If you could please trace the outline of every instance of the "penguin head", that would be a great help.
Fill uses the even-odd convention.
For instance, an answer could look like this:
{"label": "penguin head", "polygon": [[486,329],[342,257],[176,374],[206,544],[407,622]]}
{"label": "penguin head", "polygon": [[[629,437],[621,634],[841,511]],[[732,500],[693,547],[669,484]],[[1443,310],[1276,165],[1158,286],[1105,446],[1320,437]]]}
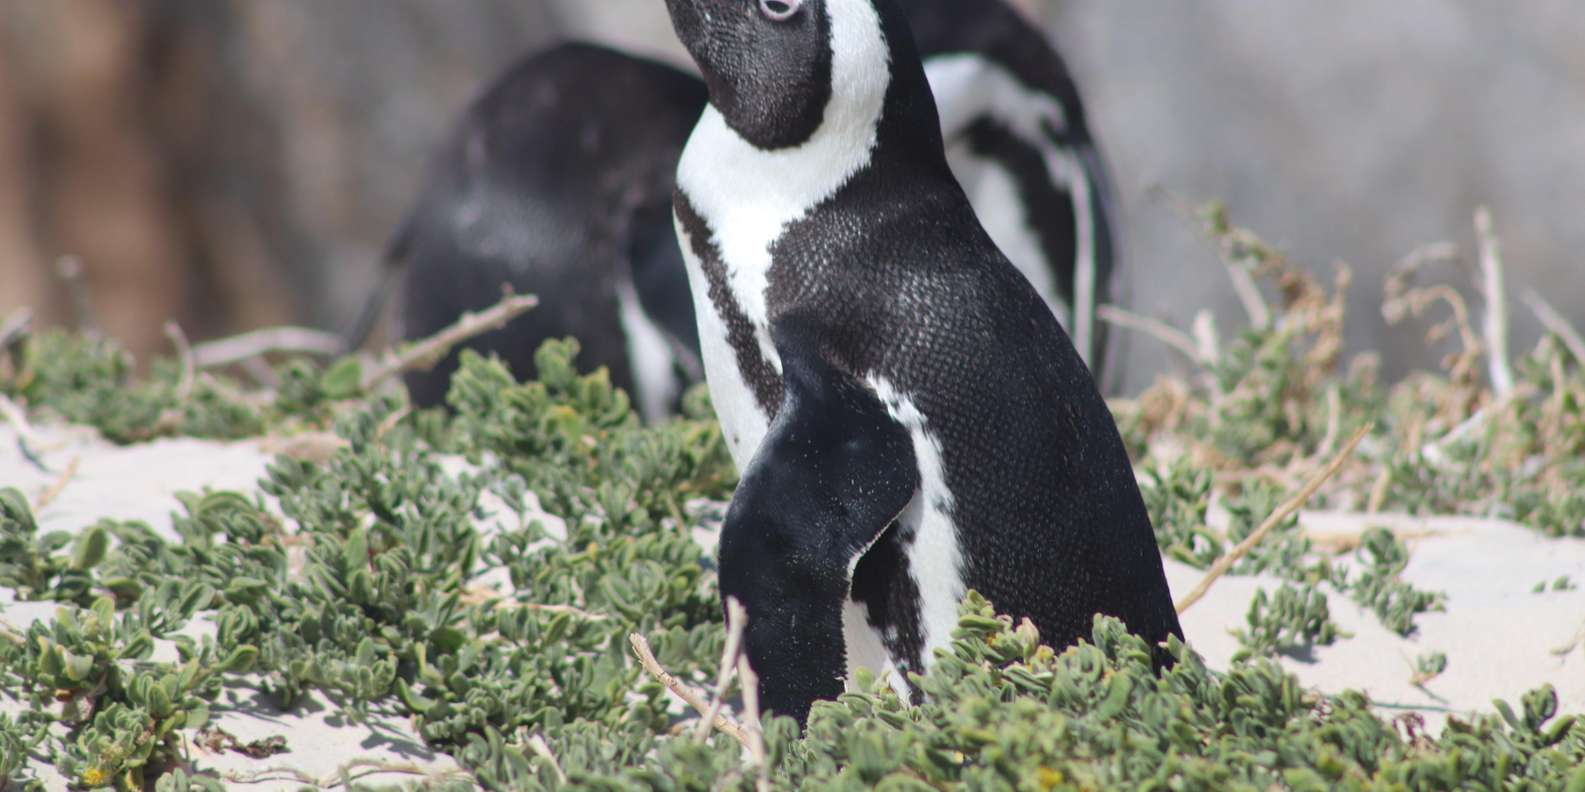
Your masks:
{"label": "penguin head", "polygon": [[759,149],[772,150],[800,146],[828,126],[845,126],[852,120],[878,115],[899,70],[920,69],[906,22],[892,0],[666,0],[677,35],[699,67],[709,89],[711,103],[737,135]]}

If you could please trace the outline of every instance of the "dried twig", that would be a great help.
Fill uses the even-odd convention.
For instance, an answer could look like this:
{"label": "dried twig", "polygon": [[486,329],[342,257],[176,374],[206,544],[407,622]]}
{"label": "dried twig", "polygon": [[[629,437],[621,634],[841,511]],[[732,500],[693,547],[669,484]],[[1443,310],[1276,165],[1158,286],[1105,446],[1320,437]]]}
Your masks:
{"label": "dried twig", "polygon": [[[643,668],[650,674],[702,716],[711,709],[699,693],[664,669],[655,658],[648,642],[643,636],[635,632],[630,634],[629,641]],[[714,727],[731,736],[746,748],[752,750],[747,730],[740,724],[722,713],[717,713],[712,720]]]}
{"label": "dried twig", "polygon": [[1373,429],[1373,425],[1361,429],[1331,461],[1292,498],[1280,506],[1251,534],[1226,554],[1217,560],[1200,582],[1189,594],[1178,601],[1176,609],[1180,615],[1204,597],[1217,580],[1228,572],[1234,564],[1245,556],[1257,545],[1278,525],[1305,505],[1322,486],[1338,472],[1351,456],[1356,448]]}
{"label": "dried twig", "polygon": [[371,391],[391,378],[410,370],[433,366],[455,346],[479,334],[500,328],[518,316],[537,306],[538,298],[529,295],[519,296],[508,293],[494,306],[478,313],[465,313],[456,322],[430,337],[411,345],[397,354],[391,354],[377,367],[365,375],[362,385],[365,391]]}
{"label": "dried twig", "polygon": [[501,594],[484,586],[473,586],[464,590],[462,597],[464,604],[480,604],[493,600],[499,600],[496,608],[503,611],[518,610],[556,614],[567,614],[589,621],[605,621],[609,619],[607,615],[582,609],[569,605],[518,602],[503,598]]}
{"label": "dried twig", "polygon": [[527,742],[528,748],[534,753],[547,761],[560,782],[565,784],[568,780],[557,759],[542,735],[534,734]]}
{"label": "dried twig", "polygon": [[371,759],[354,759],[322,777],[317,777],[296,768],[280,766],[249,773],[223,771],[216,773],[225,781],[240,784],[251,784],[266,783],[288,780],[318,788],[342,786],[353,780],[352,773],[359,770],[366,771],[362,776],[390,773],[395,774],[418,776],[434,781],[441,781],[467,775],[466,771],[458,769],[444,769],[436,770],[423,767],[411,761],[391,761]]}
{"label": "dried twig", "polygon": [[382,442],[385,436],[391,431],[404,419],[411,413],[411,406],[405,406],[395,411],[383,419],[377,427],[373,438],[375,442]]}
{"label": "dried twig", "polygon": [[32,507],[35,512],[42,511],[48,506],[60,495],[76,474],[79,468],[81,460],[80,456],[74,456],[68,463],[61,475],[52,483],[41,491]]}
{"label": "dried twig", "polygon": [[1555,656],[1565,656],[1572,652],[1575,648],[1585,644],[1585,625],[1582,626],[1569,641],[1551,649],[1549,652]]}
{"label": "dried twig", "polygon": [[193,347],[193,358],[197,369],[207,369],[240,363],[274,353],[301,354],[330,357],[344,352],[342,339],[331,333],[303,327],[282,326],[262,329],[199,344]]}
{"label": "dried twig", "polygon": [[1487,354],[1489,375],[1495,395],[1502,397],[1512,391],[1515,381],[1509,350],[1509,324],[1503,265],[1499,241],[1494,233],[1491,214],[1487,208],[1482,207],[1477,210],[1474,221],[1479,250],[1479,262],[1482,275],[1481,290],[1486,305],[1483,328]]}
{"label": "dried twig", "polygon": [[1446,448],[1456,443],[1463,442],[1487,425],[1490,421],[1504,412],[1516,401],[1528,398],[1533,394],[1533,386],[1528,385],[1508,392],[1502,395],[1493,402],[1484,406],[1451,430],[1436,440],[1425,444],[1420,450],[1420,456],[1435,466],[1441,466],[1447,462]]}
{"label": "dried twig", "polygon": [[[760,792],[767,792],[770,788],[768,756],[764,742],[758,694],[758,677],[749,664],[747,654],[740,652],[737,659],[737,668],[743,694],[745,713],[749,723],[748,733],[749,741],[748,748],[757,773],[756,789]],[[746,626],[747,612],[735,598],[728,598],[728,621],[735,624],[734,631],[741,633]]]}
{"label": "dried twig", "polygon": [[1333,451],[1341,430],[1341,415],[1342,411],[1341,390],[1339,384],[1333,383],[1327,388],[1326,397],[1328,409],[1328,420],[1325,434],[1317,452],[1316,457],[1323,458],[1329,456]]}
{"label": "dried twig", "polygon": [[190,396],[194,383],[196,367],[192,348],[185,333],[176,321],[167,321],[164,326],[164,333],[171,342],[177,353],[182,365],[180,377],[175,395],[178,402],[185,404]]}
{"label": "dried twig", "polygon": [[715,717],[718,713],[736,665],[746,624],[746,612],[734,597],[728,600],[727,625],[727,633],[719,668],[718,676],[715,688],[712,693],[709,710],[700,721],[693,734],[695,741],[702,741],[708,737]]}
{"label": "dried twig", "polygon": [[341,450],[350,446],[349,442],[338,435],[328,432],[304,432],[283,437],[274,435],[262,438],[258,441],[260,449],[267,454],[282,455],[295,460],[322,464],[329,461]]}
{"label": "dried twig", "polygon": [[1566,317],[1552,306],[1534,290],[1525,290],[1522,299],[1546,329],[1558,337],[1580,366],[1585,366],[1585,337],[1570,323]]}
{"label": "dried twig", "polygon": [[19,646],[26,644],[26,640],[23,635],[3,620],[0,620],[0,638]]}
{"label": "dried twig", "polygon": [[1198,353],[1198,358],[1203,365],[1209,365],[1219,358],[1221,346],[1215,316],[1210,310],[1202,310],[1197,312],[1191,324],[1192,334]]}
{"label": "dried twig", "polygon": [[1235,292],[1249,317],[1251,326],[1257,329],[1264,329],[1270,327],[1272,320],[1271,311],[1249,271],[1235,263],[1224,259],[1224,268],[1230,277]]}
{"label": "dried twig", "polygon": [[1144,333],[1157,339],[1186,357],[1195,364],[1203,364],[1200,350],[1192,338],[1183,332],[1162,321],[1130,312],[1110,304],[1097,307],[1097,317],[1110,324]]}
{"label": "dried twig", "polygon": [[46,472],[52,472],[35,449],[39,442],[36,434],[28,422],[25,412],[7,397],[0,395],[0,417],[12,426],[17,435],[17,445],[23,457],[40,470]]}

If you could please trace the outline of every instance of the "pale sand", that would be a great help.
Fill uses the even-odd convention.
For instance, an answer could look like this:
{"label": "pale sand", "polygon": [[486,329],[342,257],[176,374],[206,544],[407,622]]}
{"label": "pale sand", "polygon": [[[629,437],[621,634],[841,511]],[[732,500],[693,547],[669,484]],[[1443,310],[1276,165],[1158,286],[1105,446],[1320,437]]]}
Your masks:
{"label": "pale sand", "polygon": [[[1387,716],[1419,711],[1434,730],[1451,713],[1490,711],[1493,698],[1513,699],[1544,682],[1557,687],[1564,712],[1585,711],[1585,540],[1548,540],[1522,527],[1495,520],[1306,513],[1300,520],[1310,534],[1329,537],[1356,535],[1369,526],[1384,525],[1409,538],[1413,558],[1404,576],[1418,588],[1447,592],[1447,611],[1419,616],[1417,632],[1405,639],[1393,633],[1343,595],[1329,597],[1334,620],[1352,636],[1302,657],[1284,656],[1280,661],[1307,685],[1329,693],[1353,688],[1367,692]],[[170,518],[177,492],[214,488],[252,492],[270,457],[257,441],[235,443],[171,440],[117,448],[78,428],[38,427],[40,452],[53,472],[40,471],[19,454],[12,428],[0,426],[0,486],[16,486],[32,499],[57,481],[71,459],[79,459],[79,469],[54,501],[36,515],[42,530],[79,531],[100,518],[141,519],[162,535],[174,539]],[[278,735],[286,738],[289,752],[264,760],[191,748],[197,767],[233,775],[262,776],[250,789],[299,788],[302,778],[328,779],[355,759],[406,765],[416,772],[445,773],[457,767],[449,757],[426,749],[405,718],[377,714],[366,724],[349,723],[321,695],[289,712],[280,712],[250,688],[231,688],[213,710],[215,723],[244,742]],[[1256,588],[1278,588],[1276,578],[1225,577],[1183,618],[1193,647],[1214,667],[1224,668],[1238,645],[1228,631],[1241,626]],[[11,592],[0,589],[0,617],[15,630],[54,613],[54,605],[15,602]],[[1419,689],[1410,683],[1415,658],[1434,650],[1450,658],[1446,672]],[[1168,577],[1180,597],[1201,578],[1200,571],[1169,561]],[[1535,583],[1569,575],[1582,589],[1532,594]],[[413,781],[418,776],[353,769],[355,778],[374,783]],[[36,768],[51,789],[63,789],[66,781],[45,768]],[[483,580],[504,591],[504,576],[488,573]],[[0,692],[0,712],[19,707]],[[293,769],[294,774],[264,773],[279,766]],[[517,520],[498,508],[494,520]],[[1570,652],[1555,652],[1577,640]],[[191,629],[208,629],[201,619]]]}

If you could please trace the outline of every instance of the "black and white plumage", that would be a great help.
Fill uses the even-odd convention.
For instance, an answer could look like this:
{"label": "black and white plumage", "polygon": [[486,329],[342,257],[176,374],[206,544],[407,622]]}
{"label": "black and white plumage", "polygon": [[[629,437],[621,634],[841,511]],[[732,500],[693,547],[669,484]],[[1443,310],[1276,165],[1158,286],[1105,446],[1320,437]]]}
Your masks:
{"label": "black and white plumage", "polygon": [[1104,381],[1105,327],[1096,317],[1096,309],[1110,300],[1114,261],[1110,177],[1089,131],[1080,95],[1059,53],[1016,10],[1001,2],[966,3],[961,0],[903,0],[939,111],[950,165],[993,240],[1036,289],[1067,330],[1099,382]]}
{"label": "black and white plumage", "polygon": [[[518,62],[471,105],[431,167],[426,186],[390,247],[386,282],[353,335],[363,336],[392,288],[400,284],[399,335],[411,339],[426,337],[453,322],[464,311],[486,308],[500,298],[502,284],[542,297],[541,305],[507,327],[476,338],[466,346],[502,357],[519,376],[534,376],[533,354],[545,339],[572,335],[582,342],[584,361],[607,367],[614,383],[631,393],[643,415],[654,420],[672,412],[683,389],[701,377],[694,317],[671,221],[670,199],[677,157],[707,97],[698,79],[671,67],[589,45],[567,43]],[[456,361],[454,354],[432,370],[407,376],[413,401],[425,407],[443,402]]]}
{"label": "black and white plumage", "polygon": [[[651,421],[669,413],[679,388],[701,378],[686,279],[671,227],[669,205],[673,164],[705,102],[704,86],[674,69],[587,45],[562,45],[515,65],[467,112],[435,164],[423,193],[391,248],[387,284],[404,281],[401,336],[417,339],[498,298],[501,282],[546,297],[541,309],[468,345],[502,355],[521,376],[532,376],[532,352],[547,338],[574,334],[584,342],[583,365],[605,367]],[[991,235],[1072,333],[1087,361],[1098,370],[1106,347],[1093,311],[1107,296],[1113,266],[1105,171],[1089,139],[1079,98],[1062,61],[1041,34],[1001,1],[910,0],[904,9],[919,37],[933,87],[948,100],[940,104],[950,163]],[[441,402],[454,361],[450,360],[407,379],[415,401],[425,406]]]}
{"label": "black and white plumage", "polygon": [[1088,370],[1048,306],[988,236],[949,167],[929,83],[903,14],[893,0],[667,0],[676,30],[704,73],[712,97],[679,163],[676,208],[712,398],[742,478],[720,536],[722,596],[740,598],[750,614],[745,646],[768,709],[802,719],[814,700],[835,696],[856,664],[887,672],[906,695],[906,672],[921,671],[949,640],[962,594],[976,588],[1004,612],[1032,619],[1047,642],[1062,647],[1088,635],[1095,612],[1115,615],[1154,645],[1180,632],[1149,520],[1116,426]]}

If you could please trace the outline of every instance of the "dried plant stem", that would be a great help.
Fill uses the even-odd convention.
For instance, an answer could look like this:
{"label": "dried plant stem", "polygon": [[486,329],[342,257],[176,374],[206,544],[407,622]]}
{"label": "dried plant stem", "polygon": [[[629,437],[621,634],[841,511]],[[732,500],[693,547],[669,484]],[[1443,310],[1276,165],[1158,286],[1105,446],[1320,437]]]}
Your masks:
{"label": "dried plant stem", "polygon": [[366,775],[388,773],[426,777],[434,782],[467,775],[466,771],[458,769],[440,770],[428,769],[410,761],[400,762],[370,759],[354,759],[322,777],[317,777],[295,768],[281,766],[250,773],[242,773],[223,771],[217,774],[230,783],[245,784],[267,783],[288,780],[318,788],[330,788],[344,785],[351,781],[350,773],[359,770],[367,771]]}
{"label": "dried plant stem", "polygon": [[176,321],[167,321],[164,326],[164,333],[171,342],[177,353],[182,365],[180,377],[175,395],[178,402],[185,404],[188,400],[194,385],[196,367],[192,348],[185,333]]}
{"label": "dried plant stem", "polygon": [[[709,711],[709,706],[699,693],[664,669],[655,658],[648,642],[643,636],[633,632],[629,637],[630,643],[643,668],[650,674],[702,716]],[[717,713],[712,720],[714,727],[731,736],[745,748],[752,750],[747,730],[734,720],[723,714]]]}
{"label": "dried plant stem", "polygon": [[339,337],[328,332],[302,327],[283,326],[257,330],[196,345],[192,349],[195,366],[200,370],[241,363],[272,353],[305,354],[326,357],[341,354],[344,344]]}
{"label": "dried plant stem", "polygon": [[1555,647],[1550,650],[1551,654],[1558,656],[1565,656],[1572,652],[1575,648],[1585,644],[1585,624],[1581,627],[1568,642]]}
{"label": "dried plant stem", "polygon": [[566,614],[590,621],[606,621],[609,617],[604,614],[589,611],[568,605],[564,605],[503,601],[500,608],[504,610],[523,610],[555,614]]}
{"label": "dried plant stem", "polygon": [[1511,391],[1498,397],[1495,401],[1480,408],[1472,415],[1435,441],[1425,444],[1420,450],[1420,456],[1435,466],[1441,466],[1447,461],[1446,448],[1454,444],[1467,440],[1491,420],[1505,411],[1516,401],[1532,396],[1533,386],[1527,386]]}
{"label": "dried plant stem", "polygon": [[531,751],[547,761],[560,782],[565,784],[568,780],[557,759],[542,735],[535,734],[529,739],[527,744]]}
{"label": "dried plant stem", "polygon": [[17,443],[22,456],[41,471],[51,472],[35,449],[39,442],[36,433],[28,422],[25,412],[7,397],[0,395],[0,417],[12,426],[17,434]]}
{"label": "dried plant stem", "polygon": [[42,511],[52,503],[64,490],[76,474],[79,468],[81,460],[80,456],[74,456],[68,463],[65,469],[59,477],[47,487],[41,491],[33,507],[34,512]]}
{"label": "dried plant stem", "polygon": [[1204,363],[1199,347],[1189,335],[1159,320],[1133,313],[1113,305],[1102,305],[1097,308],[1097,315],[1101,320],[1114,325],[1144,333],[1160,341],[1182,354],[1192,362],[1198,364]]}
{"label": "dried plant stem", "polygon": [[434,365],[455,346],[482,333],[500,328],[515,318],[538,305],[538,298],[529,295],[519,296],[508,293],[496,305],[477,313],[465,313],[453,324],[395,354],[388,354],[380,365],[365,375],[362,385],[365,391],[371,391],[391,378],[408,371]]}
{"label": "dried plant stem", "polygon": [[1527,290],[1522,296],[1523,300],[1547,330],[1557,336],[1575,359],[1578,365],[1585,367],[1585,338],[1564,316],[1533,290]]}
{"label": "dried plant stem", "polygon": [[1249,271],[1235,263],[1224,261],[1224,267],[1230,278],[1235,292],[1249,317],[1252,327],[1259,329],[1270,327],[1272,320],[1271,311]]}
{"label": "dried plant stem", "polygon": [[1216,561],[1200,582],[1189,594],[1178,601],[1176,609],[1180,615],[1204,597],[1217,580],[1228,572],[1234,564],[1245,556],[1257,545],[1278,525],[1305,505],[1323,485],[1335,475],[1352,455],[1355,449],[1373,429],[1373,424],[1360,430],[1331,461],[1292,498],[1277,508],[1253,533]]}
{"label": "dried plant stem", "polygon": [[693,734],[695,741],[702,741],[708,737],[713,722],[719,710],[732,676],[735,670],[743,636],[746,626],[746,612],[738,600],[732,598],[727,601],[727,633],[715,688],[712,693],[709,710],[700,721]]}
{"label": "dried plant stem", "polygon": [[1494,392],[1501,398],[1511,392],[1515,382],[1509,351],[1509,323],[1503,265],[1499,241],[1494,232],[1491,214],[1485,206],[1477,210],[1474,221],[1479,251],[1479,262],[1482,275],[1481,289],[1486,306],[1483,328],[1488,355],[1488,371]]}
{"label": "dried plant stem", "polygon": [[1341,428],[1341,416],[1342,408],[1340,387],[1334,382],[1327,388],[1326,395],[1328,410],[1328,419],[1326,431],[1317,453],[1316,457],[1327,457],[1334,451]]}
{"label": "dried plant stem", "polygon": [[403,420],[411,414],[411,406],[405,406],[393,412],[380,422],[374,434],[374,442],[382,442],[387,434],[395,428]]}
{"label": "dried plant stem", "polygon": [[760,708],[758,698],[758,676],[751,668],[746,654],[740,654],[738,660],[738,673],[742,687],[745,707],[745,714],[750,724],[748,731],[749,740],[748,749],[757,773],[756,789],[760,792],[767,792],[770,788],[768,755],[764,742]]}

